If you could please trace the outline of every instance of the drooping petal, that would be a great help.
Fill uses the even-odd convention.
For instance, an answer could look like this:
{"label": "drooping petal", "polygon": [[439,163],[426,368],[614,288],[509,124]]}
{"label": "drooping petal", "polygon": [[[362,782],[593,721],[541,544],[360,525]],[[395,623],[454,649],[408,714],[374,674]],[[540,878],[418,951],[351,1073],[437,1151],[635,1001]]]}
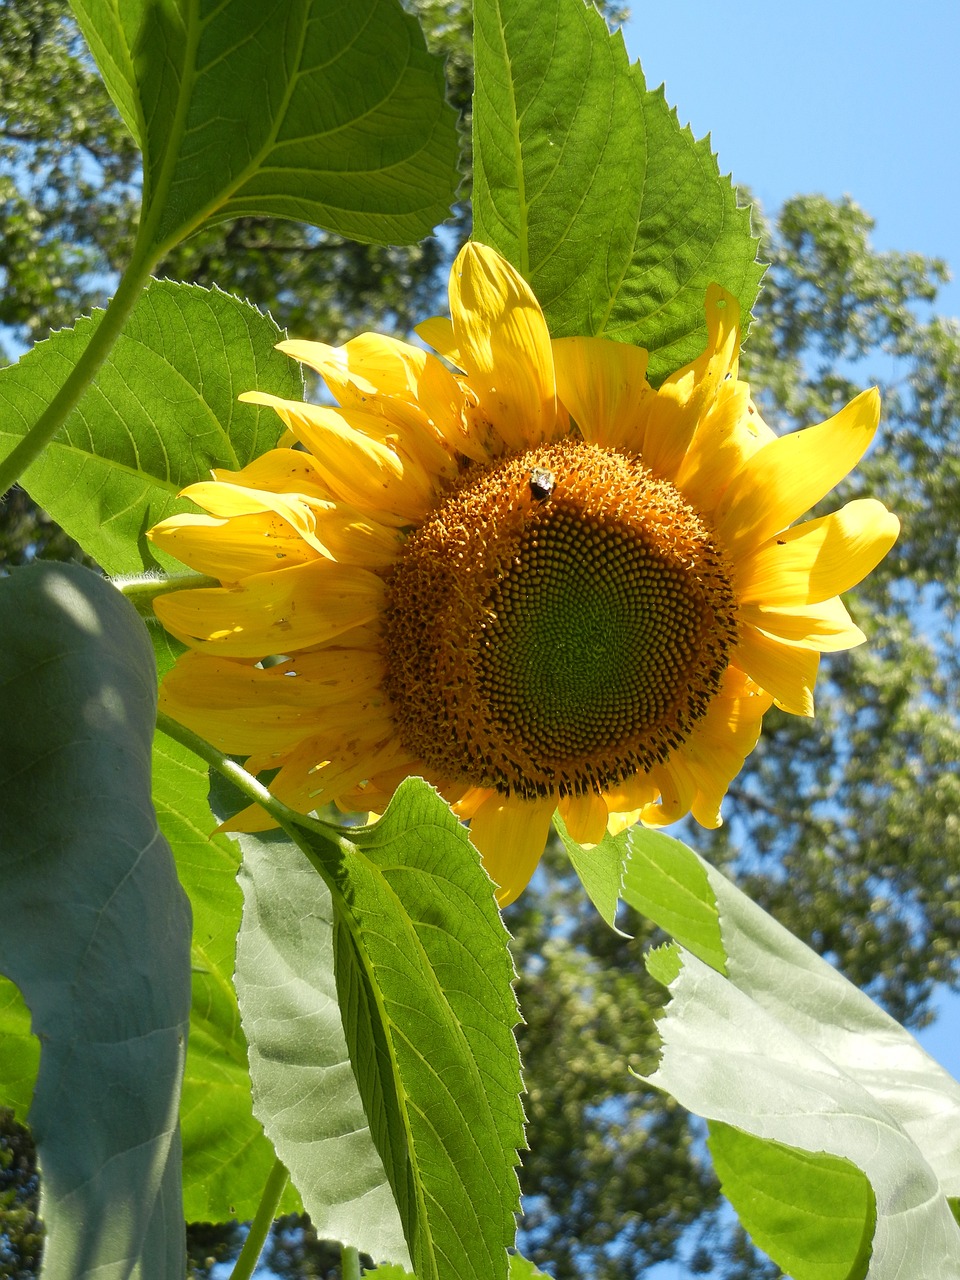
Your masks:
{"label": "drooping petal", "polygon": [[813,692],[819,667],[819,652],[786,644],[750,625],[744,625],[735,656],[736,663],[763,689],[772,695],[778,707],[790,713],[810,717],[814,714]]}
{"label": "drooping petal", "polygon": [[703,827],[710,829],[721,825],[721,803],[731,783],[741,770],[746,758],[755,747],[760,736],[762,719],[772,702],[771,696],[761,690],[746,675],[735,668],[729,668],[725,676],[723,688],[703,719],[695,728],[682,750],[686,765],[697,790],[691,805],[692,816]]}
{"label": "drooping petal", "polygon": [[776,439],[759,451],[729,486],[715,514],[714,524],[726,548],[733,555],[784,530],[832,489],[857,464],[872,440],[879,420],[880,402],[876,387],[861,393],[836,415],[825,422]]}
{"label": "drooping petal", "polygon": [[201,515],[181,515],[168,518],[149,531],[148,536],[157,546],[200,573],[231,582],[285,565],[301,564],[318,558],[321,553],[296,529],[277,514],[240,515],[228,520]]}
{"label": "drooping petal", "polygon": [[200,588],[169,593],[155,600],[155,612],[166,629],[189,645],[225,656],[257,659],[325,643],[347,631],[379,618],[384,606],[384,587],[380,578],[364,569],[320,559],[308,563],[250,577],[229,588]]}
{"label": "drooping petal", "polygon": [[766,607],[817,603],[849,589],[871,572],[894,544],[899,530],[899,520],[875,499],[858,499],[838,511],[787,530],[768,540],[744,557],[738,566],[738,593],[743,603],[761,603]]}
{"label": "drooping petal", "polygon": [[479,808],[470,823],[470,839],[480,853],[485,869],[498,886],[497,901],[502,908],[516,899],[527,885],[543,853],[557,801],[555,795],[530,801],[493,793]]}
{"label": "drooping petal", "polygon": [[650,400],[655,394],[646,379],[648,353],[642,349],[600,337],[579,337],[553,340],[553,348],[558,396],[576,422],[584,439],[591,444],[643,453],[645,419]]}
{"label": "drooping petal", "polygon": [[483,412],[510,449],[520,450],[555,439],[560,433],[553,360],[549,334],[539,303],[520,274],[494,251],[473,241],[461,249],[450,276],[450,304],[453,329],[460,360]]}
{"label": "drooping petal", "polygon": [[740,341],[739,304],[734,296],[714,283],[707,288],[705,307],[708,334],[706,347],[701,355],[665,380],[651,405],[647,422],[642,460],[657,476],[672,480],[676,473],[699,425],[715,401],[725,380],[736,377]]}
{"label": "drooping petal", "polygon": [[606,799],[591,791],[582,795],[562,797],[559,803],[559,810],[570,837],[579,845],[594,845],[599,843],[606,833],[609,813]]}

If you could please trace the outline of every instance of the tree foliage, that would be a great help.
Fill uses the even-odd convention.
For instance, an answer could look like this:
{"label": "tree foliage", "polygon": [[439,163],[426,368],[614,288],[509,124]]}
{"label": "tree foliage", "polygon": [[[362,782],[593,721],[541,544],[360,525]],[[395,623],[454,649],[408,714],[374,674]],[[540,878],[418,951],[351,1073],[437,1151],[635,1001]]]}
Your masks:
{"label": "tree foliage", "polygon": [[[960,589],[956,514],[960,503],[960,326],[934,311],[946,266],[915,254],[879,253],[870,244],[871,220],[854,203],[813,196],[792,199],[760,233],[768,272],[743,362],[763,413],[779,431],[826,417],[871,380],[880,383],[885,409],[881,441],[842,497],[870,492],[900,513],[905,531],[896,550],[860,591],[853,608],[870,644],[825,662],[814,723],[775,714],[727,801],[728,825],[696,842],[708,857],[731,868],[753,897],[900,1018],[921,1025],[936,983],[956,983],[960,969],[960,719],[956,622]],[[652,933],[633,918],[624,924],[638,935],[629,943],[601,925],[555,856],[509,919],[517,941],[530,1151],[523,1168],[525,1252],[564,1280],[584,1275],[633,1277],[674,1252],[692,1223],[702,1238],[690,1266],[735,1278],[762,1274],[752,1250],[718,1223],[718,1189],[696,1136],[680,1109],[636,1087],[619,1044],[644,1041],[660,999],[639,958]],[[138,153],[115,113],[62,0],[0,0],[0,323],[8,356],[105,300],[132,244],[138,191]],[[361,245],[298,224],[251,217],[205,230],[173,251],[160,274],[237,291],[297,333],[336,342],[371,326],[406,333],[415,321],[443,307],[441,291],[452,250],[469,232],[468,178],[453,226],[412,250]],[[470,21],[466,0],[422,0],[415,6],[432,44],[446,53],[451,96],[460,112],[469,175]],[[0,512],[0,565],[71,554],[67,542],[18,494]],[[283,1230],[271,1245],[281,1275],[326,1274],[298,1231]],[[194,1231],[198,1274],[230,1237]],[[20,1264],[27,1275],[36,1252],[35,1223],[24,1217]],[[35,1175],[12,1129],[0,1148],[17,1152],[26,1186]],[[6,1238],[28,1208],[19,1201],[3,1221]],[[0,1251],[0,1276],[18,1274]]]}

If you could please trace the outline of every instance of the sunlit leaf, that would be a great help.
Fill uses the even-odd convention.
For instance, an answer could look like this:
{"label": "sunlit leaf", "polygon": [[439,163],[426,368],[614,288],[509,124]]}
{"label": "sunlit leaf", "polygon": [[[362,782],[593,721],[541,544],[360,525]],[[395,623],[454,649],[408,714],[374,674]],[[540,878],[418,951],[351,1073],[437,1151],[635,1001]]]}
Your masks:
{"label": "sunlit leaf", "polygon": [[723,945],[715,895],[704,866],[688,848],[674,838],[635,825],[626,835],[624,845],[628,851],[623,874],[623,899],[643,915],[654,921],[691,951],[720,972],[725,972],[726,957]]}
{"label": "sunlit leaf", "polygon": [[620,33],[611,35],[594,7],[566,0],[478,0],[475,7],[474,228],[476,237],[501,251],[529,281],[542,305],[553,336],[591,334],[627,341],[650,349],[650,378],[656,382],[699,354],[705,343],[704,298],[707,285],[716,280],[739,298],[745,316],[756,298],[761,273],[747,210],[739,209],[730,179],[721,177],[707,140],[696,142],[667,105],[661,90],[648,91],[638,64],[630,67]]}
{"label": "sunlit leaf", "polygon": [[250,214],[294,218],[364,241],[412,244],[447,216],[457,182],[455,114],[446,102],[441,61],[427,53],[418,23],[393,0],[231,0],[230,4],[204,6],[140,0],[109,6],[89,0],[74,0],[75,12],[108,88],[144,155],[144,236],[151,250],[170,246],[204,221]]}
{"label": "sunlit leaf", "polygon": [[864,1280],[869,1264],[876,1217],[876,1204],[871,1185],[864,1173],[849,1161],[821,1153],[810,1153],[769,1141],[720,1123],[711,1123],[708,1145],[723,1192],[734,1206],[742,1224],[754,1239],[794,1280]]}
{"label": "sunlit leaf", "polygon": [[571,838],[558,812],[554,824],[568,857],[578,876],[585,891],[604,920],[614,928],[619,903],[625,853],[625,835],[614,837],[607,834],[598,845],[585,848]]}
{"label": "sunlit leaf", "polygon": [[[694,1112],[752,1135],[818,1156],[821,1152],[850,1162],[868,1177],[876,1202],[876,1231],[870,1229],[871,1206],[860,1192],[861,1217],[825,1216],[818,1228],[830,1239],[829,1256],[858,1260],[865,1235],[872,1238],[871,1280],[909,1275],[928,1280],[960,1268],[960,1235],[947,1204],[960,1183],[960,1085],[938,1066],[902,1027],[690,849],[657,833],[631,833],[623,897],[688,946],[701,946],[712,914],[723,963],[708,966],[686,951],[667,947],[650,956],[650,972],[669,985],[672,999],[658,1027],[664,1044],[660,1067],[649,1079]],[[808,1188],[800,1176],[796,1205],[783,1198],[749,1196],[749,1217],[761,1243],[792,1235],[791,1273],[805,1278],[819,1273],[800,1269]],[[673,885],[698,886],[686,910],[676,911]],[[767,1156],[784,1173],[788,1160],[775,1153]]]}
{"label": "sunlit leaf", "polygon": [[[54,441],[21,480],[34,499],[110,573],[135,573],[149,568],[182,566],[158,554],[145,537],[147,528],[173,512],[196,509],[174,495],[185,485],[208,477],[211,467],[238,468],[273,446],[283,428],[274,412],[236,401],[241,392],[257,387],[289,398],[302,396],[302,382],[297,364],[273,349],[282,334],[272,321],[250,305],[219,291],[156,280],[143,294],[108,359]],[[31,426],[77,360],[102,312],[34,347],[19,363],[0,371],[0,453],[6,453]]]}
{"label": "sunlit leaf", "polygon": [[188,1024],[190,912],[150,801],[150,750],[155,712],[156,673],[146,631],[130,604],[98,575],[74,565],[45,564],[16,572],[0,584],[0,811],[0,861],[3,865],[4,925],[0,937],[0,967],[23,991],[43,1051],[29,1118],[43,1169],[41,1211],[47,1227],[43,1274],[50,1278],[135,1273],[144,1280],[185,1274],[177,1111]]}

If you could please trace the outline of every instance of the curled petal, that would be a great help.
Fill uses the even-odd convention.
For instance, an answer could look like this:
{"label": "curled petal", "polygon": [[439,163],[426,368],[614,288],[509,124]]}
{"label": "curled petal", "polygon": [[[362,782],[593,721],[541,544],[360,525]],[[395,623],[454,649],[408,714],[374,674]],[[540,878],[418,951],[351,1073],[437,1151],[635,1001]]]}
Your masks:
{"label": "curled petal", "polygon": [[552,350],[548,331],[540,306],[526,282],[503,258],[487,247],[470,241],[459,254],[450,276],[450,302],[453,331],[461,362],[479,401],[480,407],[510,449],[524,449],[556,438],[561,432],[556,393]]}

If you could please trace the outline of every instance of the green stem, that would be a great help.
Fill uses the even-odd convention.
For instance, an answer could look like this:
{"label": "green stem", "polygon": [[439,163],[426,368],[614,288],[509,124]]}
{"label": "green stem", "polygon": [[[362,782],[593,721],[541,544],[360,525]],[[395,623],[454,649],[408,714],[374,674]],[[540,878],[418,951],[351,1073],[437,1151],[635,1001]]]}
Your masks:
{"label": "green stem", "polygon": [[277,1208],[288,1180],[288,1172],[280,1160],[276,1159],[265,1185],[256,1214],[252,1222],[245,1242],[231,1273],[230,1280],[250,1280],[275,1217]]}
{"label": "green stem", "polygon": [[156,723],[158,729],[193,752],[229,780],[252,802],[260,804],[289,835],[291,819],[299,826],[311,828],[329,839],[336,839],[340,833],[328,824],[301,814],[295,814],[281,801],[274,797],[267,788],[241,766],[198,735],[164,713],[158,711]]}
{"label": "green stem", "polygon": [[0,497],[8,490],[37,458],[75,407],[109,353],[134,307],[148,278],[153,260],[138,262],[136,255],[122,276],[116,293],[108,305],[83,352],[57,393],[28,432],[0,463]]}
{"label": "green stem", "polygon": [[361,1270],[358,1250],[352,1246],[343,1246],[341,1254],[341,1272],[342,1280],[361,1280]]}

